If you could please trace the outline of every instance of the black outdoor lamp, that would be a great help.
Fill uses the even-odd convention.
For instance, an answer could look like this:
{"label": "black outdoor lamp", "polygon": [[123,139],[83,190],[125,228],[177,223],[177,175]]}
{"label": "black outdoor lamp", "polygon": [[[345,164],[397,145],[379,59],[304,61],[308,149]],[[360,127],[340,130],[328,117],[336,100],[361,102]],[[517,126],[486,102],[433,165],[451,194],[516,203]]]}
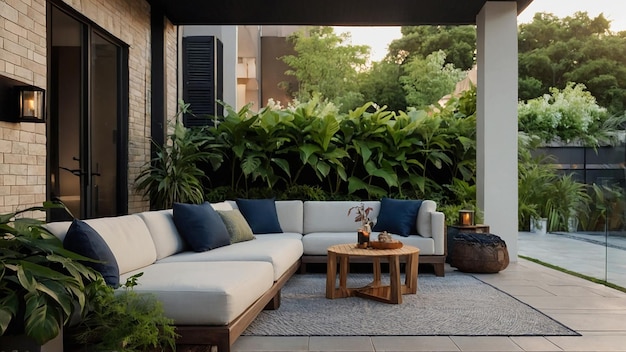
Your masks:
{"label": "black outdoor lamp", "polygon": [[45,122],[45,90],[34,86],[16,86],[18,101],[17,100],[18,108],[17,122]]}

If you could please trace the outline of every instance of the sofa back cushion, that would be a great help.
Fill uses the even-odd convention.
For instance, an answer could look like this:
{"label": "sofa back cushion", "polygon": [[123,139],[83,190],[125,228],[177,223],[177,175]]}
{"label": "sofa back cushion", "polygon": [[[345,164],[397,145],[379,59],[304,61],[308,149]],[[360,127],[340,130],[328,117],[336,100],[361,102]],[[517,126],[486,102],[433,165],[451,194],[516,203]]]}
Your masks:
{"label": "sofa back cushion", "polygon": [[418,234],[424,237],[432,237],[432,225],[431,214],[436,211],[437,206],[435,201],[429,200],[424,200],[421,205],[417,217],[417,221],[416,225]]}
{"label": "sofa back cushion", "polygon": [[303,234],[303,202],[300,200],[282,200],[280,201],[276,201],[276,209],[278,217],[279,222],[283,232],[296,233]]}
{"label": "sofa back cushion", "polygon": [[356,214],[354,210],[348,215],[349,209],[357,206],[363,203],[366,209],[371,206],[372,210],[369,214],[370,220],[374,221],[378,215],[380,210],[380,201],[375,201],[306,201],[304,204],[304,219],[303,232],[304,234],[316,232],[356,232],[361,225],[361,222],[355,222],[355,218]]}
{"label": "sofa back cushion", "polygon": [[187,249],[187,244],[180,235],[174,223],[172,209],[167,210],[149,211],[138,214],[145,223],[148,228],[156,249],[157,259],[159,260],[172,255],[183,251]]}
{"label": "sofa back cushion", "polygon": [[[124,215],[126,216],[110,217],[84,220],[84,222],[94,229],[104,240],[115,257],[119,268],[120,275],[134,270],[142,268],[155,262],[157,257],[155,245],[153,241],[147,226],[139,215]],[[46,224],[45,227],[54,235],[62,241],[64,241],[68,230],[72,222],[68,221],[56,222]]]}
{"label": "sofa back cushion", "polygon": [[145,267],[155,262],[157,257],[156,249],[148,228],[142,218],[137,215],[126,215],[124,216],[101,218],[85,220],[105,241],[115,257],[119,267],[120,274],[122,274]]}
{"label": "sofa back cushion", "polygon": [[[120,275],[145,267],[155,262],[157,257],[155,247],[145,222],[137,215],[126,215],[122,216],[83,220],[99,234],[109,247],[114,256],[120,271]],[[47,223],[45,228],[62,241],[63,241],[72,222],[70,221]]]}

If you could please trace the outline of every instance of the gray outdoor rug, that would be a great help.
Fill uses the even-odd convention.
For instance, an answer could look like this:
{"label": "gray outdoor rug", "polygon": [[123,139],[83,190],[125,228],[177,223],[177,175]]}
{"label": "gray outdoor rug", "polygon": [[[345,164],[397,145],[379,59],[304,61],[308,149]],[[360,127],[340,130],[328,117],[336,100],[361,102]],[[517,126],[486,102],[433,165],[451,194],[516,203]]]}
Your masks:
{"label": "gray outdoor rug", "polygon": [[[263,311],[242,335],[253,336],[406,336],[451,335],[462,336],[526,336],[530,335],[551,336],[576,336],[578,333],[511,296],[467,274],[452,272],[441,278],[430,275],[420,275],[418,281],[419,286],[417,295],[403,295],[403,303],[399,305],[382,303],[357,297],[330,300],[325,298],[325,274],[294,275],[283,288],[281,308],[274,311]],[[371,274],[349,274],[348,287],[361,287],[371,282]]]}

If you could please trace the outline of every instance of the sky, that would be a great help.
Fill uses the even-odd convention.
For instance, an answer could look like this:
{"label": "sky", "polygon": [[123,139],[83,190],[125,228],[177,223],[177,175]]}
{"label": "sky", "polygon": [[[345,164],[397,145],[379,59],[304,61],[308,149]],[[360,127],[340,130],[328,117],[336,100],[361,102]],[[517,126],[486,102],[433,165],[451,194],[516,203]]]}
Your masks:
{"label": "sky", "polygon": [[[626,1],[622,0],[534,0],[518,17],[518,23],[526,23],[531,22],[535,13],[540,12],[546,12],[551,13],[561,18],[572,15],[578,11],[586,11],[592,19],[601,13],[611,22],[611,30],[618,31],[626,30]],[[352,37],[352,44],[357,45],[367,45],[371,47],[371,61],[379,61],[386,55],[388,44],[394,39],[401,38],[400,27],[335,27],[335,32],[339,33],[349,31]]]}

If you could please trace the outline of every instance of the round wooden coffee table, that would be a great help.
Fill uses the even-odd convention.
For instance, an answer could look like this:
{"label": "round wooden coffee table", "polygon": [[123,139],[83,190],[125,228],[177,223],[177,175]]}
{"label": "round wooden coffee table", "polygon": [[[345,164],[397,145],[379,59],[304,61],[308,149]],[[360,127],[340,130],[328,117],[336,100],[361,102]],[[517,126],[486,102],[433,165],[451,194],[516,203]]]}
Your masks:
{"label": "round wooden coffee table", "polygon": [[[328,247],[326,297],[330,299],[357,296],[388,303],[398,304],[402,303],[402,294],[416,294],[418,285],[417,277],[419,256],[419,248],[406,245],[398,249],[364,249],[356,248],[356,244],[342,244]],[[349,261],[351,257],[367,257],[373,260],[373,282],[365,287],[347,288],[347,277],[349,270]],[[387,259],[389,263],[390,279],[390,285],[381,285],[381,270],[380,265],[381,259]],[[404,285],[400,281],[400,257],[406,257],[406,276]],[[339,264],[339,287],[336,287],[337,264]]]}

